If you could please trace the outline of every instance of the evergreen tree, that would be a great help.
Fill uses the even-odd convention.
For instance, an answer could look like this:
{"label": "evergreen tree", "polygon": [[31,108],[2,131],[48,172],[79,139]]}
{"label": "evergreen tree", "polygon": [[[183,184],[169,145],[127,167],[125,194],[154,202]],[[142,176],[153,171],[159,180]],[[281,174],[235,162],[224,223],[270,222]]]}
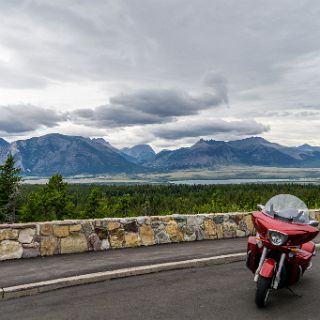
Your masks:
{"label": "evergreen tree", "polygon": [[28,195],[26,203],[23,207],[21,211],[21,221],[42,221],[59,220],[67,218],[72,218],[75,214],[74,210],[75,210],[71,197],[66,190],[66,184],[63,180],[63,177],[58,174],[51,177],[45,187],[44,187],[37,191],[32,192]]}
{"label": "evergreen tree", "polygon": [[15,222],[17,219],[17,201],[19,193],[19,189],[21,180],[19,174],[22,169],[15,167],[15,161],[13,156],[10,153],[4,164],[0,166],[0,221],[3,221],[11,223]]}
{"label": "evergreen tree", "polygon": [[83,218],[97,218],[102,217],[100,218],[107,216],[108,212],[108,203],[107,201],[100,190],[96,188],[93,188],[87,198],[86,204],[81,216]]}

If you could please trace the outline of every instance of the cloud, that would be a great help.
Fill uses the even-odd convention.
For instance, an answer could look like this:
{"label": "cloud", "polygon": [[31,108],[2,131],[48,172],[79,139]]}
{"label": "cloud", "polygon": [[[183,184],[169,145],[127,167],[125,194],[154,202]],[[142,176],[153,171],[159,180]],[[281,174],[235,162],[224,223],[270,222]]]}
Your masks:
{"label": "cloud", "polygon": [[152,131],[155,136],[161,138],[170,140],[197,137],[212,136],[223,133],[224,134],[226,133],[234,135],[237,134],[240,136],[248,136],[257,135],[269,131],[269,127],[257,122],[253,120],[226,121],[219,119],[215,119],[210,121],[206,120],[202,121],[188,121],[186,120],[176,123],[165,126],[161,126],[153,130]]}
{"label": "cloud", "polygon": [[76,110],[71,113],[71,118],[74,122],[82,124],[91,125],[98,127],[115,127],[154,124],[168,122],[180,117],[199,114],[203,110],[218,106],[225,101],[225,91],[221,96],[219,90],[217,94],[205,93],[195,96],[186,92],[172,89],[151,89],[147,90],[141,90],[131,94],[122,94],[111,98],[109,104],[97,107],[93,109],[80,109]]}
{"label": "cloud", "polygon": [[0,111],[1,115],[0,122],[0,132],[9,134],[30,132],[42,127],[54,127],[60,122],[67,121],[67,114],[57,112],[51,109],[30,105],[12,105],[8,106],[0,106]]}
{"label": "cloud", "polygon": [[[136,125],[154,125],[170,123],[187,116],[202,118],[203,123],[213,112],[216,119],[251,119],[272,125],[272,131],[265,134],[274,140],[289,141],[296,129],[305,127],[304,119],[310,120],[309,127],[316,128],[318,116],[315,112],[319,109],[320,93],[320,42],[316,40],[320,37],[319,3],[315,1],[269,0],[267,11],[263,3],[253,0],[210,1],[172,0],[152,1],[148,0],[132,1],[13,0],[0,2],[0,77],[1,105],[19,105],[21,101],[33,105],[54,106],[65,112],[70,112],[73,123],[99,130],[124,127],[134,129]],[[1,125],[8,130],[28,130],[32,127],[51,128],[41,124],[23,121],[18,125],[10,125],[18,121],[12,117],[10,122],[0,114]],[[317,136],[301,129],[299,140],[309,141]],[[56,113],[58,120],[53,122],[68,127],[70,122],[60,123],[61,113]],[[230,105],[230,109],[213,107],[220,105]],[[295,117],[294,127],[286,124]],[[130,94],[125,89],[140,90]],[[273,124],[279,117],[278,128]],[[203,81],[200,88],[199,81],[202,77]],[[168,91],[162,88],[176,88]],[[279,127],[287,129],[280,132]]]}
{"label": "cloud", "polygon": [[203,83],[209,87],[213,88],[217,93],[220,97],[222,102],[228,105],[229,103],[228,91],[227,86],[227,81],[225,77],[221,74],[212,70],[205,73],[205,74],[203,78]]}
{"label": "cloud", "polygon": [[[40,88],[56,81],[113,81],[117,78],[127,77],[127,72],[133,71],[137,74],[141,64],[146,63],[153,55],[154,43],[138,29],[125,4],[120,1],[116,2],[93,0],[88,3],[82,0],[75,3],[71,1],[33,1],[21,0],[8,3],[0,3],[1,18],[0,23],[0,65],[1,68],[1,52],[9,52],[11,55],[6,54],[5,68],[11,80],[2,86],[14,88],[19,87],[32,88],[36,86]],[[30,74],[34,78],[32,82],[23,81],[17,76],[20,72],[25,77]]]}

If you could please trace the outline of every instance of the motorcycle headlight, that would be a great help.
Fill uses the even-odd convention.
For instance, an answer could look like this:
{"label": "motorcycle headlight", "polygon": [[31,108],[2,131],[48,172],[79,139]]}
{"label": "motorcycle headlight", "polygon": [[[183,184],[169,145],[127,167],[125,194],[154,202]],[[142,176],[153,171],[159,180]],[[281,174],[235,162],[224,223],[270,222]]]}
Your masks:
{"label": "motorcycle headlight", "polygon": [[288,238],[288,235],[280,232],[278,231],[272,230],[268,230],[268,238],[272,244],[276,246],[280,246],[286,243]]}

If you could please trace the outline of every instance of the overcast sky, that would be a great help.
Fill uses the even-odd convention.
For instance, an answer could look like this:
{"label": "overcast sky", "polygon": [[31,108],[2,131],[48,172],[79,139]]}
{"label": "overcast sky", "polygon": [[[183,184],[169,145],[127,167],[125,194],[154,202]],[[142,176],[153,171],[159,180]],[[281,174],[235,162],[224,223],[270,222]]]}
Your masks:
{"label": "overcast sky", "polygon": [[287,145],[311,144],[320,146],[320,1],[268,0],[126,0],[54,0],[9,0],[0,2],[0,136],[10,141],[54,132],[104,138],[117,147],[122,147],[140,143],[149,143],[157,149],[187,146],[201,138],[231,140],[256,135]]}

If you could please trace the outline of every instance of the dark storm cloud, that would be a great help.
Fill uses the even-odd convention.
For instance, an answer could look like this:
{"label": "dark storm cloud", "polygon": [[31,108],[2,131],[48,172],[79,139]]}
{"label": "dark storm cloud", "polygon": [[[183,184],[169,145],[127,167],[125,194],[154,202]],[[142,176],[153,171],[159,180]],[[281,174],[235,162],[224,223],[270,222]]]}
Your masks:
{"label": "dark storm cloud", "polygon": [[78,109],[71,113],[71,119],[78,123],[100,127],[110,126],[114,127],[140,125],[162,123],[172,120],[179,117],[199,114],[200,111],[215,107],[225,102],[225,95],[220,95],[219,91],[215,94],[205,93],[195,96],[193,96],[186,92],[171,89],[163,90],[155,90],[141,90],[131,94],[123,94],[111,98],[109,104],[91,109]]}
{"label": "dark storm cloud", "polygon": [[214,119],[216,120],[196,122],[192,121],[182,121],[179,123],[172,124],[169,126],[162,126],[157,128],[152,131],[156,137],[170,140],[206,136],[212,136],[217,134],[226,133],[238,134],[241,136],[247,136],[260,134],[269,130],[269,127],[257,122],[253,120],[249,121],[248,120],[238,121],[226,121],[218,119]]}
{"label": "dark storm cloud", "polygon": [[0,132],[9,134],[14,133],[20,133],[29,132],[37,129],[41,127],[54,127],[60,122],[67,121],[67,115],[65,114],[59,113],[53,110],[39,107],[31,105],[11,105],[9,106],[0,106],[0,111],[1,115],[0,122]]}

